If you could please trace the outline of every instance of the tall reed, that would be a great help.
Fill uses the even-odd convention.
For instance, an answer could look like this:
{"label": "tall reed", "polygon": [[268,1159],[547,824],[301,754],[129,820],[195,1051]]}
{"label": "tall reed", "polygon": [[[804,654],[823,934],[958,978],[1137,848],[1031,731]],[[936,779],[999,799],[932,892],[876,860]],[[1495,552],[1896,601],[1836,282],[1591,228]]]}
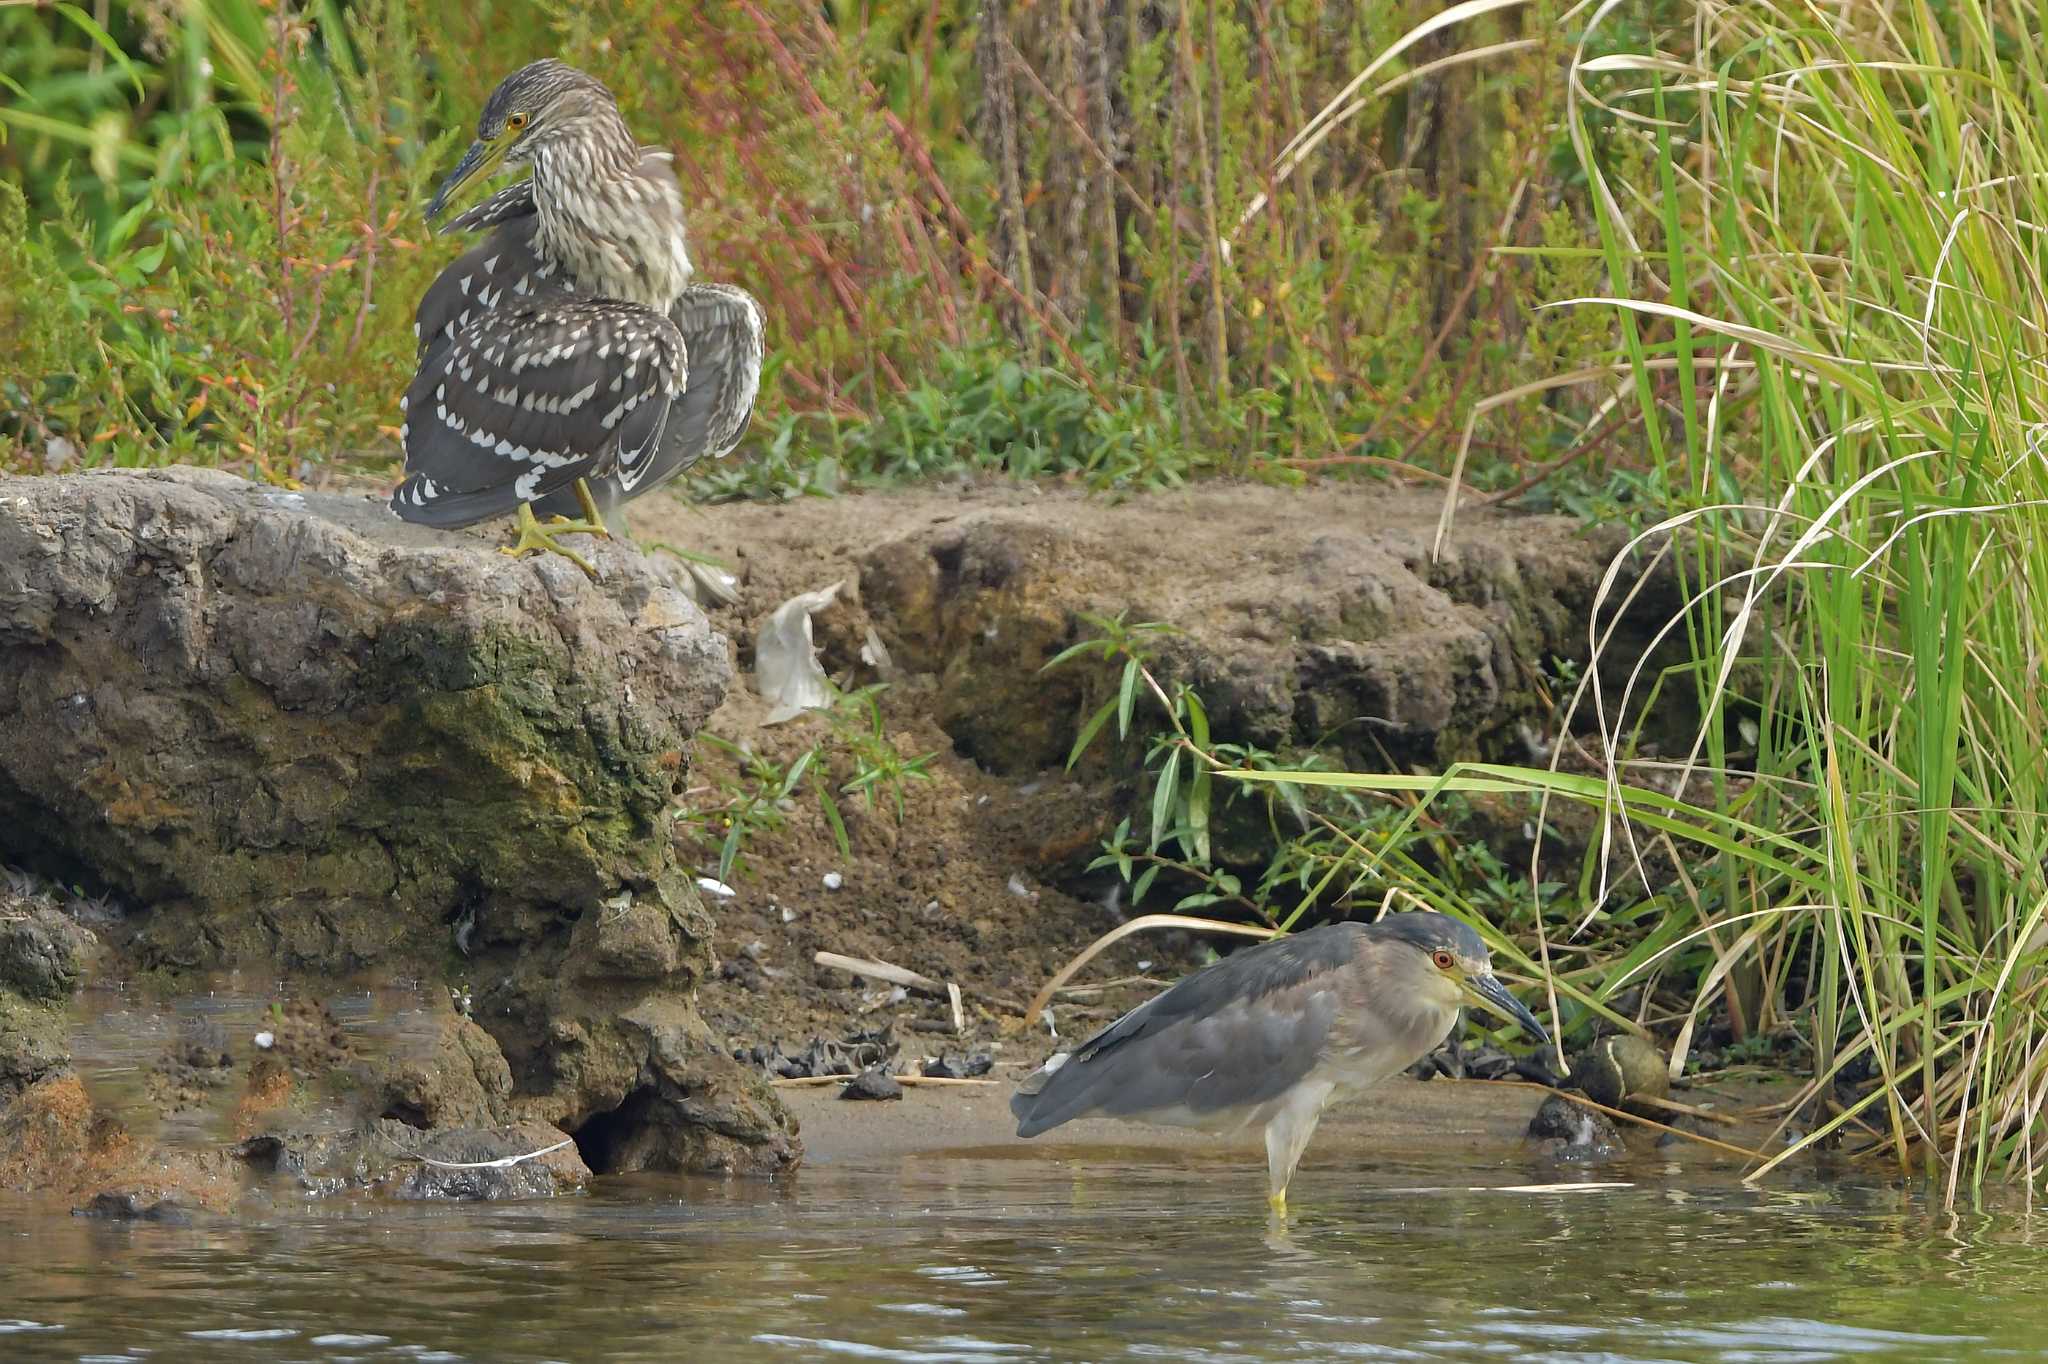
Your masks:
{"label": "tall reed", "polygon": [[[1785,1119],[1803,1133],[1785,1154],[1841,1138],[1938,1177],[1948,1199],[2002,1174],[2033,1187],[2048,1162],[2048,823],[2048,200],[2048,42],[2009,7],[1973,0],[1842,5],[1702,0],[1654,45],[1611,42],[1626,5],[1585,4],[1569,69],[1568,132],[1592,192],[1607,288],[1558,304],[1618,321],[1617,350],[1580,357],[1574,381],[1608,382],[1636,411],[1672,508],[1625,556],[1669,555],[1684,582],[1689,607],[1666,628],[1689,645],[1691,664],[1660,680],[1639,664],[1623,694],[1602,689],[1592,668],[1575,704],[1598,721],[1604,779],[1516,768],[1462,768],[1435,779],[1297,774],[1288,779],[1418,793],[1519,790],[1593,805],[1603,817],[1588,871],[1591,911],[1562,935],[1553,923],[1520,945],[1545,956],[1572,930],[1595,930],[1596,954],[1561,957],[1554,999],[1563,1015],[1614,1014],[1615,1003],[1683,952],[1704,953],[1680,1018],[1678,1068],[1702,1018],[1721,1009],[1739,1035],[1792,1027],[1810,1046],[1813,1073]],[[1705,719],[1687,752],[1647,753],[1631,737],[1646,695],[1655,687],[1691,687]],[[1627,565],[1618,560],[1602,605],[1617,606]]]}

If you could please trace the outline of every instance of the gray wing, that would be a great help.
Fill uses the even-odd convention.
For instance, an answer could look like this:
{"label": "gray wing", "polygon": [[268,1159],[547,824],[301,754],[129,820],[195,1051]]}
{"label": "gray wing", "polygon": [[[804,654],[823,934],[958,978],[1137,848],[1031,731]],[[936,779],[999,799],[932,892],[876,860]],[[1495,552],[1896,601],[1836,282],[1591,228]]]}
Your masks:
{"label": "gray wing", "polygon": [[540,260],[532,243],[538,220],[530,214],[504,221],[482,241],[446,267],[424,293],[416,313],[414,330],[422,366],[470,320],[494,309],[568,295],[567,283],[556,264]]}
{"label": "gray wing", "polygon": [[1355,960],[1361,925],[1335,924],[1247,948],[1188,977],[1083,1042],[1034,1095],[1020,1091],[1011,1102],[1019,1136],[1029,1137],[1081,1116],[1139,1117],[1168,1114],[1198,1120],[1275,1099],[1304,1077],[1315,1064],[1334,1021],[1337,1000],[1330,975]]}
{"label": "gray wing", "polygon": [[[758,390],[763,351],[763,315],[756,301],[746,292],[728,285],[693,285],[685,290],[668,314],[683,337],[688,361],[684,391],[672,408],[655,463],[633,491],[611,478],[592,480],[589,486],[600,510],[607,515],[631,496],[639,496],[676,478],[701,459],[722,457],[738,443],[750,420]],[[535,509],[538,515],[578,513],[573,493],[567,490]]]}
{"label": "gray wing", "polygon": [[493,308],[459,327],[446,344],[431,347],[404,399],[407,477],[392,497],[392,507],[403,519],[450,528],[505,514],[589,475],[611,475],[629,493],[650,474],[671,405],[681,390],[686,361],[682,338],[668,318],[644,307],[611,300],[557,299]]}
{"label": "gray wing", "polygon": [[718,458],[732,450],[747,429],[757,396],[763,356],[764,319],[758,303],[746,292],[730,285],[702,284],[689,286],[671,309],[670,317],[684,337],[690,359],[688,382],[664,440],[664,456],[675,450],[681,457],[676,473],[702,457]]}

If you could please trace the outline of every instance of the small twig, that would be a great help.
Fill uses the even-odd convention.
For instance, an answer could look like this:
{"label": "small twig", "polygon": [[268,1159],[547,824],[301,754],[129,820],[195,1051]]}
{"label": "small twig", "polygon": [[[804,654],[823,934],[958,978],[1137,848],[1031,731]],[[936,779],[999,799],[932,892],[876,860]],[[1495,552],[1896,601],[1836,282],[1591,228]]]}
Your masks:
{"label": "small twig", "polygon": [[353,357],[360,343],[366,323],[374,304],[373,292],[375,279],[379,231],[375,224],[382,165],[373,165],[368,179],[366,193],[366,216],[364,220],[364,254],[362,264],[362,290],[356,317],[343,355],[344,359]]}
{"label": "small twig", "polygon": [[402,1158],[414,1160],[436,1168],[455,1170],[508,1168],[555,1152],[573,1144],[574,1138],[570,1137],[542,1149],[515,1156],[480,1162],[446,1162],[410,1152]]}
{"label": "small twig", "polygon": [[1024,1016],[1026,1025],[1035,1023],[1055,993],[1082,967],[1102,951],[1124,937],[1147,929],[1176,927],[1263,939],[1277,936],[1276,929],[1175,914],[1151,914],[1130,920],[1098,938],[1057,972],[1033,999]]}
{"label": "small twig", "polygon": [[1452,480],[1447,476],[1408,462],[1389,457],[1347,454],[1334,456],[1281,458],[1270,462],[1276,465],[1302,470],[1312,470],[1325,467],[1361,465],[1386,468],[1400,475],[1441,484],[1449,484]]}
{"label": "small twig", "polygon": [[1623,410],[1617,412],[1598,430],[1580,442],[1562,457],[1546,464],[1512,488],[1479,499],[1478,506],[1498,505],[1520,497],[1568,466],[1583,459],[1610,441],[1637,413]]}
{"label": "small twig", "polygon": [[1141,974],[1122,977],[1100,983],[1077,986],[1064,986],[1056,993],[1069,998],[1103,993],[1110,989],[1131,986],[1145,986],[1164,989],[1175,983]]}
{"label": "small twig", "polygon": [[1642,1094],[1629,1095],[1632,1102],[1648,1104],[1661,1109],[1697,1119],[1730,1126],[1739,1125],[1737,1118],[1712,1110],[1666,1098]]}
{"label": "small twig", "polygon": [[814,953],[814,964],[846,970],[857,975],[920,991],[938,997],[945,997],[948,992],[948,986],[920,973],[885,962],[848,956],[823,950]]}
{"label": "small twig", "polygon": [[1026,81],[1047,105],[1061,117],[1080,145],[1119,186],[1133,208],[1148,222],[1154,219],[1156,211],[1116,168],[1113,161],[1064,103],[1055,96],[1016,46],[1006,30],[999,37],[1009,63]]}

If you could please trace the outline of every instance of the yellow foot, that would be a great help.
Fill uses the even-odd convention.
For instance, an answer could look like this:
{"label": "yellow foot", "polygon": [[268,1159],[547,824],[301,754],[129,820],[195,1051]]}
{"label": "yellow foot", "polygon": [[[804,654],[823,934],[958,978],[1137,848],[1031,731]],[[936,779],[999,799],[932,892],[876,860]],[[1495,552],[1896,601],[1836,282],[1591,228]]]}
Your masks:
{"label": "yellow foot", "polygon": [[609,539],[609,532],[603,523],[583,483],[579,480],[577,487],[587,515],[585,520],[572,520],[561,516],[552,517],[544,526],[537,520],[528,504],[521,504],[517,514],[518,537],[512,545],[502,548],[500,552],[516,557],[535,551],[554,552],[572,561],[594,581],[599,575],[585,558],[559,543],[558,536],[570,534],[586,534]]}
{"label": "yellow foot", "polygon": [[1278,1217],[1285,1218],[1288,1212],[1286,1193],[1284,1189],[1269,1195],[1269,1207],[1272,1214]]}

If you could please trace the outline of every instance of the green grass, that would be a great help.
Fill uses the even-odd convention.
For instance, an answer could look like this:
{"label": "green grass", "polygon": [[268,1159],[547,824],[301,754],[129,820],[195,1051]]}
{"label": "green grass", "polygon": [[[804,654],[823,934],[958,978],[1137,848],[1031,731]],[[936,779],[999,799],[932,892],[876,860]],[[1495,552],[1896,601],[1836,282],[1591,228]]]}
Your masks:
{"label": "green grass", "polygon": [[[1586,910],[1562,931],[1549,913],[1503,949],[1533,974],[1544,961],[1566,1026],[1659,979],[1683,988],[1691,1003],[1663,1024],[1683,1053],[1710,1009],[1727,1010],[1741,1035],[1795,1029],[1814,1060],[1795,1151],[1838,1138],[1939,1178],[1950,1199],[2002,1174],[2034,1186],[2043,1168],[2039,1114],[2048,1093],[2048,868],[2048,677],[2048,460],[2048,249],[2048,44],[1975,0],[1842,10],[1700,0],[1703,50],[1579,53],[1569,127],[1597,203],[1607,286],[1568,307],[1622,319],[1622,347],[1609,372],[1635,404],[1671,510],[1637,545],[1673,554],[1693,603],[1669,628],[1691,645],[1692,665],[1598,699],[1605,778],[1523,768],[1465,766],[1439,776],[1229,772],[1234,781],[1405,794],[1428,804],[1455,793],[1532,793],[1597,809],[1603,821],[1584,876]],[[1706,719],[1689,753],[1637,752],[1628,726],[1655,685],[1693,687]],[[1433,906],[1470,913],[1470,901],[1364,851],[1359,862]],[[1652,893],[1624,889],[1639,867]],[[1682,952],[1694,969],[1667,977]]]}
{"label": "green grass", "polygon": [[[1561,249],[1580,234],[1564,169],[1558,0],[1535,0],[1457,27],[1470,37],[1510,39],[1486,61],[1416,71],[1419,48],[1384,66],[1363,112],[1277,184],[1271,170],[1297,121],[1438,4],[1415,0],[1333,16],[1300,0],[1247,12],[1075,12],[1083,26],[1107,23],[1098,66],[1036,12],[1011,14],[1000,38],[979,28],[980,5],[812,7],[787,0],[717,0],[684,18],[655,0],[423,7],[385,0],[196,0],[183,6],[93,6],[0,6],[0,325],[20,340],[0,378],[0,466],[29,471],[94,464],[216,463],[279,479],[392,468],[396,401],[409,372],[411,304],[454,245],[430,237],[416,213],[498,77],[538,55],[560,55],[610,78],[635,129],[677,149],[702,267],[760,294],[772,321],[767,382],[745,469],[713,471],[700,494],[775,497],[967,469],[1075,479],[1097,488],[1159,487],[1220,470],[1279,478],[1441,467],[1473,396],[1547,371],[1613,322],[1532,310],[1532,300],[1591,284],[1600,262]],[[1540,391],[1487,412],[1473,435],[1483,463],[1517,469],[1568,453],[1574,394]]]}

